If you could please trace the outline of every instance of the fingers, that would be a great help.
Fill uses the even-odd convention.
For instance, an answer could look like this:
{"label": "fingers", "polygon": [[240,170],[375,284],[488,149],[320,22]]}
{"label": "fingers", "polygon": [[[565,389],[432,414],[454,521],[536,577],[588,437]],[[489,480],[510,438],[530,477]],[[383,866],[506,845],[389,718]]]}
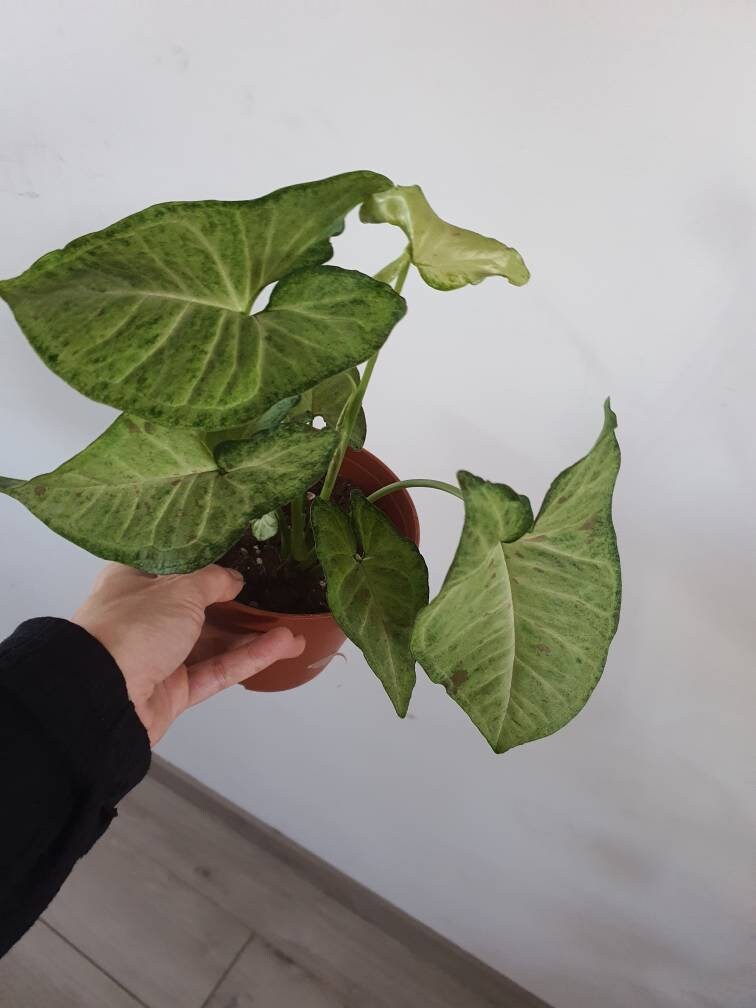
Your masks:
{"label": "fingers", "polygon": [[277,628],[251,640],[246,641],[235,648],[202,661],[188,669],[189,694],[187,706],[192,706],[205,700],[228,687],[239,683],[263,670],[278,660],[296,657],[304,651],[305,641],[301,636],[294,636],[287,628]]}
{"label": "fingers", "polygon": [[221,567],[215,563],[206,567],[183,576],[183,581],[187,584],[192,584],[201,596],[203,606],[206,607],[212,604],[232,600],[238,595],[244,584],[243,575],[233,569]]}

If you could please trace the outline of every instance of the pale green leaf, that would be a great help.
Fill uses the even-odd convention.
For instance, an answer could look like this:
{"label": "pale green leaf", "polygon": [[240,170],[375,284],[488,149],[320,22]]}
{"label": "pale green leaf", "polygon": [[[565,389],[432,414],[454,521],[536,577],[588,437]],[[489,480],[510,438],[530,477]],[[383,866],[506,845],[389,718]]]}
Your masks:
{"label": "pale green leaf", "polygon": [[312,517],[317,554],[326,576],[328,602],[335,619],[350,639],[362,650],[369,665],[381,681],[399,716],[406,714],[415,681],[415,664],[410,652],[410,639],[416,614],[428,601],[428,577],[425,563],[414,543],[402,537],[382,511],[355,491],[352,496],[350,514],[345,514],[334,505],[319,498],[314,501]]}
{"label": "pale green leaf", "polygon": [[162,428],[137,418],[121,416],[89,447],[53,472],[1,490],[21,502],[54,531],[98,556],[126,563],[156,574],[191,570],[216,560],[238,539],[251,520],[280,507],[323,475],[335,445],[335,432],[298,426],[260,433],[248,441],[224,443],[211,453],[199,432]]}
{"label": "pale green leaf", "polygon": [[472,719],[497,753],[550,734],[562,727],[583,708],[600,677],[617,624],[620,600],[620,567],[611,515],[611,499],[621,457],[614,433],[616,420],[607,403],[603,430],[591,453],[556,478],[532,527],[529,504],[509,489],[463,472],[458,475],[465,502],[465,521],[458,549],[439,596],[418,616],[411,643],[414,655],[434,682],[441,683]]}
{"label": "pale green leaf", "polygon": [[[256,200],[235,202],[213,201],[162,204],[143,211],[41,258],[18,278],[0,282],[0,295],[7,301],[30,342],[48,366],[72,386],[92,398],[169,425],[217,430],[251,420],[285,397],[303,392],[325,378],[363,361],[378,350],[405,309],[402,299],[386,286],[359,273],[319,265],[333,254],[329,238],[343,228],[344,214],[372,192],[389,184],[386,178],[369,172],[354,172],[317,182],[290,187]],[[249,315],[253,301],[266,285],[280,279],[265,310]]]}
{"label": "pale green leaf", "polygon": [[261,541],[265,541],[275,536],[279,529],[278,514],[276,511],[271,511],[252,521],[250,526],[252,533],[257,540]]}
{"label": "pale green leaf", "polygon": [[478,284],[487,277],[496,275],[506,277],[513,285],[524,285],[531,276],[520,254],[497,240],[447,223],[434,212],[419,186],[395,186],[388,190],[375,193],[367,198],[360,211],[361,220],[373,223],[389,223],[400,227],[408,239],[411,259],[427,284],[439,290],[452,290],[471,284]]}

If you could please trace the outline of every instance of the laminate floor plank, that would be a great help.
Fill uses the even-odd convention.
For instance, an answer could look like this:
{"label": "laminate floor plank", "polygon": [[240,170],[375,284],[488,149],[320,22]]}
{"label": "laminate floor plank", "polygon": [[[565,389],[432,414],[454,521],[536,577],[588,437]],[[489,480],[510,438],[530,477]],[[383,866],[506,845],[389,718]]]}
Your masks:
{"label": "laminate floor plank", "polygon": [[349,1008],[520,1008],[542,1002],[502,995],[483,996],[469,990],[463,981],[415,955],[408,948],[319,889],[271,853],[254,844],[216,817],[210,827],[206,812],[155,780],[147,779],[122,805],[118,824],[133,849],[161,863],[241,921],[268,946],[293,963]]}
{"label": "laminate floor plank", "polygon": [[0,960],[0,1008],[142,1008],[141,1004],[42,922],[38,922],[8,954]]}
{"label": "laminate floor plank", "polygon": [[[146,856],[143,845],[131,845],[119,817],[74,871],[43,917],[48,923],[111,976],[152,1008],[200,1008],[249,935],[249,929],[216,903],[179,879],[171,870],[170,847],[164,848],[162,860]],[[167,832],[175,827],[166,822]]]}

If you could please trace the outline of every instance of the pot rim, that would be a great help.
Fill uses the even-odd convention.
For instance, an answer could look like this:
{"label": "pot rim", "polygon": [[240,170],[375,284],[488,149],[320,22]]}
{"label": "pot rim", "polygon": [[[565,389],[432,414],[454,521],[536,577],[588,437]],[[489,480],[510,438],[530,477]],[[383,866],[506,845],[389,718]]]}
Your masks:
{"label": "pot rim", "polygon": [[[333,620],[334,618],[330,609],[324,612],[316,613],[295,613],[261,609],[232,600],[222,604],[224,609],[263,617],[268,616],[307,621],[328,620]],[[360,456],[367,461],[373,461],[378,463],[388,471],[392,478],[389,482],[399,482],[399,477],[377,456],[366,448],[355,450],[350,448],[349,453],[351,457]],[[411,496],[407,489],[403,488],[396,493],[405,498],[415,525],[420,526],[416,508]]]}

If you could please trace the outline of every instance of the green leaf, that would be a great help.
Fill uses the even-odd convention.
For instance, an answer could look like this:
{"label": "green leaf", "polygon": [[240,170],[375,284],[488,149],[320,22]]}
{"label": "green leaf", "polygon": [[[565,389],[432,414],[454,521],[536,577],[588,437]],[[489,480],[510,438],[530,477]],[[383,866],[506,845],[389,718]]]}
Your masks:
{"label": "green leaf", "polygon": [[528,281],[530,274],[520,254],[515,250],[496,240],[445,222],[433,210],[419,186],[396,186],[366,198],[359,215],[363,221],[373,223],[389,223],[400,227],[408,238],[411,259],[427,284],[439,290],[452,290],[471,284],[478,284],[487,277],[496,275],[505,277],[514,285],[523,285]]}
{"label": "green leaf", "polygon": [[[356,272],[318,265],[333,254],[329,238],[342,230],[345,213],[389,180],[369,172],[354,172],[317,182],[293,186],[253,201],[173,203],[154,206],[43,257],[17,278],[0,282],[0,295],[7,301],[32,345],[49,367],[78,390],[92,398],[168,425],[218,430],[254,419],[275,403],[368,358],[380,347],[406,308],[402,299],[381,283]],[[250,316],[252,302],[267,284],[280,279],[265,310]]]}
{"label": "green leaf", "polygon": [[[348,400],[356,389],[360,381],[360,373],[355,367],[326,379],[303,396],[303,400],[309,412],[314,416],[321,416],[328,427],[335,427]],[[361,409],[351,434],[350,447],[357,449],[363,448],[366,437],[366,420],[364,410]]]}
{"label": "green leaf", "polygon": [[319,498],[314,501],[312,517],[317,553],[326,575],[328,602],[334,617],[346,634],[363,652],[368,663],[380,680],[400,717],[406,714],[415,681],[415,664],[410,652],[410,638],[416,614],[428,601],[428,578],[426,565],[415,544],[402,537],[382,511],[367,501],[363,495],[355,491],[352,496],[350,514],[346,515],[334,505]]}
{"label": "green leaf", "polygon": [[277,511],[271,511],[252,521],[251,526],[252,534],[260,541],[265,541],[273,537],[278,532],[279,524]]}
{"label": "green leaf", "polygon": [[0,492],[5,491],[10,488],[20,485],[23,481],[7,477],[0,476]]}
{"label": "green leaf", "polygon": [[458,474],[465,501],[465,520],[459,546],[441,592],[418,617],[412,640],[412,652],[434,682],[442,684],[473,721],[497,753],[551,734],[566,724],[582,709],[601,675],[618,620],[620,600],[620,567],[611,515],[611,498],[621,458],[614,432],[617,420],[606,402],[604,427],[593,451],[554,480],[533,526],[528,502],[508,488],[463,472]]}
{"label": "green leaf", "polygon": [[1,490],[22,503],[55,532],[101,557],[126,563],[154,573],[180,572],[198,568],[217,559],[239,538],[249,521],[278,507],[315,482],[325,471],[336,440],[334,432],[297,426],[259,434],[247,442],[227,442],[211,453],[199,432],[161,428],[135,417],[121,416],[89,447],[53,472]]}

